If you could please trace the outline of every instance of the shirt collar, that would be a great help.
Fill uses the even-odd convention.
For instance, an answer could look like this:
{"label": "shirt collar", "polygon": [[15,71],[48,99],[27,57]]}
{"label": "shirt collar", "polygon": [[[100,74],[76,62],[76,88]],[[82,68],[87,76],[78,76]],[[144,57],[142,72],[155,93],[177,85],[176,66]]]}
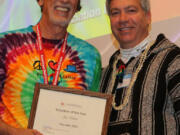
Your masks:
{"label": "shirt collar", "polygon": [[141,54],[142,51],[145,50],[145,49],[148,44],[149,42],[150,44],[151,39],[149,34],[146,38],[133,48],[128,49],[124,49],[120,48],[121,58],[123,62],[127,63],[130,59],[130,58],[135,57],[136,57]]}

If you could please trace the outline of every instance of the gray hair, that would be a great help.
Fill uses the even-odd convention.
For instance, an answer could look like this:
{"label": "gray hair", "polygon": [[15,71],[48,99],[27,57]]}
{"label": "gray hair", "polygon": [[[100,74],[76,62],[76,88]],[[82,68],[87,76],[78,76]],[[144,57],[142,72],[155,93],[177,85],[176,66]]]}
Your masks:
{"label": "gray hair", "polygon": [[[80,1],[82,0],[78,0],[77,11],[80,11],[81,9]],[[41,6],[41,12],[42,10],[43,6],[42,8]],[[39,2],[39,0],[36,1]]]}
{"label": "gray hair", "polygon": [[[142,8],[146,13],[149,12],[150,12],[150,1],[148,0],[139,0]],[[111,0],[106,0],[106,9],[109,16],[110,10],[110,4]]]}

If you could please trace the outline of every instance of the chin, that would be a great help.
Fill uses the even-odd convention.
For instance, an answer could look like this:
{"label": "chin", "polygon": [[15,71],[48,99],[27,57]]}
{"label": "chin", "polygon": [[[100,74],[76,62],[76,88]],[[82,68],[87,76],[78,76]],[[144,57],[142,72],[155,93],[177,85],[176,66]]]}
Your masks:
{"label": "chin", "polygon": [[123,38],[125,39],[121,38],[120,37],[120,41],[119,39],[120,43],[130,43],[136,40],[132,38]]}
{"label": "chin", "polygon": [[52,22],[53,20],[54,24],[63,26],[67,26],[70,22],[70,19],[66,17],[57,16],[53,18],[52,17]]}
{"label": "chin", "polygon": [[67,27],[68,26],[70,22],[68,21],[57,21],[53,24],[59,25],[61,27]]}
{"label": "chin", "polygon": [[62,27],[67,27],[69,24],[69,22],[61,22],[58,24]]}

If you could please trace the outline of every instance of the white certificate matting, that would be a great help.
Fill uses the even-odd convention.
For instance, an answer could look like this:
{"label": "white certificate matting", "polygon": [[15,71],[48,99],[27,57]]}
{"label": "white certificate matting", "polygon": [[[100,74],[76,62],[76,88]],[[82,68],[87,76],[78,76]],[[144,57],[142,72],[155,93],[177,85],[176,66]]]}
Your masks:
{"label": "white certificate matting", "polygon": [[[108,123],[104,121],[105,118],[105,113],[107,113],[107,99],[98,97],[75,93],[62,91],[51,90],[44,88],[39,88],[38,99],[36,104],[36,108],[34,112],[34,116],[33,118],[34,120],[31,128],[36,129],[45,135],[100,135],[104,134],[103,132],[104,122],[106,123],[106,128]],[[82,90],[75,90],[80,92]]]}

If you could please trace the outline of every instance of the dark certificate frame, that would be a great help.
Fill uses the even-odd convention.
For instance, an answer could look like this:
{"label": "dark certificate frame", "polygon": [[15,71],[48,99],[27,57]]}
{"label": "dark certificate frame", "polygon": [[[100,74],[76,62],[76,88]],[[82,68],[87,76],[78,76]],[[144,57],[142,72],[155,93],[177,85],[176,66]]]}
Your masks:
{"label": "dark certificate frame", "polygon": [[[72,134],[67,132],[75,129],[73,128],[81,129],[83,129],[79,127],[85,125],[84,120],[80,124],[80,126],[75,124],[73,126],[70,121],[67,125],[66,121],[68,121],[68,116],[71,120],[72,118],[72,122],[78,120],[77,124],[83,116],[84,119],[87,118],[88,123],[90,119],[90,121],[92,126],[96,124],[98,122],[100,122],[95,128],[102,123],[102,127],[100,126],[101,129],[97,129],[98,133],[92,135],[106,135],[109,119],[111,108],[112,99],[112,95],[108,94],[107,94],[85,90],[79,90],[75,89],[56,86],[52,85],[48,85],[37,83],[34,90],[34,95],[31,110],[30,116],[28,124],[28,128],[34,129],[34,128],[38,130],[43,133],[47,134],[51,132],[66,132],[64,133],[68,135]],[[68,103],[66,106],[69,105],[74,106],[76,110],[77,109],[79,108],[80,109],[75,111],[72,109],[62,109],[64,108],[67,101],[71,101],[72,99],[72,103]],[[50,121],[57,122],[59,126],[60,127],[56,128],[51,125],[57,125],[50,122]],[[87,128],[87,134],[85,135],[90,135],[91,130],[97,130],[93,128],[94,129]],[[57,100],[64,99],[61,103],[61,107],[59,109],[60,104],[56,105],[59,101]],[[89,108],[90,104],[92,104],[95,103],[94,107]],[[50,107],[55,105],[57,109],[51,109]],[[58,112],[58,117],[54,117],[54,114]],[[60,117],[61,114],[63,114],[62,119],[62,121]],[[66,123],[61,123],[64,119]],[[43,129],[38,129],[39,127],[43,127]],[[96,117],[96,113],[99,113],[100,112],[100,113]],[[89,112],[85,112],[89,109],[90,109]],[[99,120],[98,119],[99,117],[103,117]],[[78,132],[83,132],[81,131],[75,130]],[[82,108],[86,108],[86,109],[82,110]],[[97,111],[95,114],[93,111]],[[76,118],[77,115],[80,118]],[[51,123],[49,126],[47,123]],[[70,95],[70,100],[68,99],[69,97]],[[69,130],[64,130],[67,128]],[[92,116],[89,115],[93,115],[93,119]],[[89,134],[88,134],[88,130],[89,130]],[[80,101],[76,101],[79,100],[80,98]],[[80,133],[77,134],[81,135]],[[85,101],[88,100],[88,102]],[[48,106],[45,105],[48,104]],[[88,109],[86,107],[88,106]],[[49,120],[46,119],[49,118]],[[51,111],[54,110],[53,112]],[[34,123],[39,123],[37,124]],[[37,126],[34,125],[39,125]]]}

